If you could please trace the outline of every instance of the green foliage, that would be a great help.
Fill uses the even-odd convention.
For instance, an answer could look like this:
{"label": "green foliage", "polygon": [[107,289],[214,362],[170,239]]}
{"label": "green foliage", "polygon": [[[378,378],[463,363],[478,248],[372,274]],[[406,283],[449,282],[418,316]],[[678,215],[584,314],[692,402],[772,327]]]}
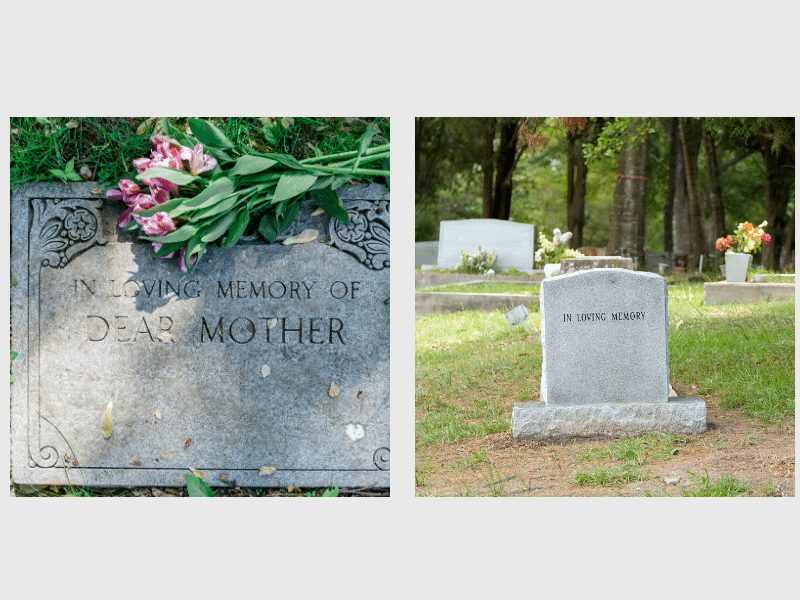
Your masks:
{"label": "green foliage", "polygon": [[722,474],[717,482],[711,483],[707,470],[705,470],[705,475],[697,475],[690,472],[691,479],[698,484],[698,490],[683,490],[682,494],[686,497],[736,497],[743,496],[750,492],[749,488],[743,483],[733,478],[727,474]]}
{"label": "green foliage", "polygon": [[633,136],[626,135],[633,121],[642,119],[627,117],[618,117],[607,122],[604,126],[596,141],[583,144],[583,157],[589,165],[602,157],[618,157],[624,143],[632,143],[644,139],[647,134],[654,134],[656,130],[652,119],[645,119],[637,126]]}
{"label": "green foliage", "polygon": [[51,174],[63,182],[72,181],[81,181],[80,175],[75,171],[74,166],[75,159],[73,157],[66,165],[63,170],[59,169],[50,169]]}
{"label": "green foliage", "polygon": [[214,494],[210,486],[200,478],[193,474],[186,474],[185,478],[187,487],[188,495],[191,497],[213,497]]}
{"label": "green foliage", "polygon": [[[339,489],[336,485],[334,487],[323,491],[318,497],[339,497]],[[304,497],[317,497],[316,492],[306,492]]]}

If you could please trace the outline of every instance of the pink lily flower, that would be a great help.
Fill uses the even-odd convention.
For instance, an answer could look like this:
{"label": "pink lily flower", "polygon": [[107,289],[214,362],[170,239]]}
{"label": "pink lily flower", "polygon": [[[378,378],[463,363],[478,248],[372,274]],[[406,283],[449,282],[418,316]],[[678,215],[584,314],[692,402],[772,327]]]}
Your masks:
{"label": "pink lily flower", "polygon": [[216,159],[207,154],[203,154],[203,145],[199,143],[192,149],[182,147],[183,152],[181,156],[183,160],[188,161],[188,170],[193,175],[197,175],[200,173],[214,169],[217,165]]}
{"label": "pink lily flower", "polygon": [[164,235],[176,229],[175,223],[166,212],[159,212],[152,216],[145,218],[133,214],[133,218],[141,225],[143,234],[150,236],[159,236]]}

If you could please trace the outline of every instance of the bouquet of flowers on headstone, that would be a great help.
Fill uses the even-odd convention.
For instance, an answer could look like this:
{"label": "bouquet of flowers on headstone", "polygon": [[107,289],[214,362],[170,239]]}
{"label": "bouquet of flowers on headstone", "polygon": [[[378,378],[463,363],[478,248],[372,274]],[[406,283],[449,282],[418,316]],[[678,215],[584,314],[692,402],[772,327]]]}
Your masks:
{"label": "bouquet of flowers on headstone", "polygon": [[762,230],[767,225],[767,221],[763,221],[757,228],[748,222],[740,223],[734,234],[724,237],[716,239],[716,247],[719,251],[724,252],[729,249],[733,252],[738,253],[751,253],[760,249],[762,242],[767,245],[771,240],[771,236]]}
{"label": "bouquet of flowers on headstone", "polygon": [[558,264],[563,258],[575,258],[582,257],[583,254],[575,250],[570,249],[567,245],[572,237],[572,232],[567,232],[563,233],[557,228],[553,230],[553,242],[549,241],[544,234],[540,233],[539,238],[539,247],[535,254],[536,263],[551,264],[553,263]]}
{"label": "bouquet of flowers on headstone", "polygon": [[[358,150],[325,156],[317,156],[299,161],[289,155],[259,152],[251,148],[235,146],[212,122],[200,119],[188,119],[191,134],[175,129],[165,117],[162,121],[163,132],[152,136],[150,157],[133,160],[140,184],[128,179],[120,180],[118,188],[106,191],[107,198],[122,201],[128,206],[119,219],[119,225],[126,230],[141,230],[140,238],[152,242],[158,256],[169,257],[180,252],[180,267],[184,272],[194,268],[208,245],[233,246],[240,239],[254,215],[259,215],[258,232],[271,244],[293,223],[303,197],[307,192],[319,208],[340,221],[349,224],[348,212],[340,205],[335,189],[354,178],[385,176],[388,182],[390,149],[389,143],[371,147],[375,128],[371,125],[358,141]],[[378,168],[364,167],[371,163],[378,163]]]}
{"label": "bouquet of flowers on headstone", "polygon": [[483,251],[479,248],[477,251],[471,254],[461,251],[461,260],[459,264],[456,268],[456,271],[466,273],[477,274],[481,274],[485,273],[494,267],[496,263],[495,249],[490,253]]}

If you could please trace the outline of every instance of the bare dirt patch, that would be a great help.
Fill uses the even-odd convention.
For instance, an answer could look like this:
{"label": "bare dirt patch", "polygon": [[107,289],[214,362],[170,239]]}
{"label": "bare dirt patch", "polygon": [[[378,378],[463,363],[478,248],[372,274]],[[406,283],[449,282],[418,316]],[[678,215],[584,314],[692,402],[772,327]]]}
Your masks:
{"label": "bare dirt patch", "polygon": [[[738,409],[720,409],[718,396],[704,396],[707,407],[708,430],[701,435],[686,436],[687,442],[675,444],[674,453],[664,460],[648,458],[636,469],[647,479],[607,486],[577,484],[574,479],[577,471],[592,472],[596,467],[619,468],[622,463],[614,458],[587,461],[577,459],[593,445],[597,448],[607,447],[614,440],[602,439],[564,439],[548,444],[525,440],[514,442],[510,430],[445,445],[420,447],[417,456],[417,495],[480,496],[642,496],[646,494],[681,496],[683,490],[698,490],[699,482],[696,476],[707,476],[713,484],[724,474],[745,484],[753,496],[795,496],[795,422],[792,416],[780,424],[767,425],[742,415]],[[675,385],[678,395],[694,395],[691,386]]]}

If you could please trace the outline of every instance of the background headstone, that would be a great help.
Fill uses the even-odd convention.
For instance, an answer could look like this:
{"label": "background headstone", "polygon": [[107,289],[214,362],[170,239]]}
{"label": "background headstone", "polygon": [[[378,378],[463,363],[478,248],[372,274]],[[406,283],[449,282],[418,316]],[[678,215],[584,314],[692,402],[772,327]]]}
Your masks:
{"label": "background headstone", "polygon": [[[317,241],[295,245],[245,243],[229,249],[209,248],[197,269],[188,276],[178,269],[178,260],[157,258],[150,243],[125,241],[96,184],[34,185],[15,190],[12,200],[12,275],[18,282],[12,289],[12,348],[20,353],[12,365],[12,473],[15,483],[73,483],[92,486],[182,486],[189,467],[205,471],[208,484],[271,487],[389,487],[389,201],[387,189],[376,185],[337,189],[351,220],[351,226],[311,214],[314,205],[306,201],[295,224],[281,239],[312,226],[323,234]],[[112,436],[104,440],[100,420],[112,402]],[[258,475],[263,466],[276,468],[272,475]]]}
{"label": "background headstone", "polygon": [[534,225],[495,219],[471,219],[455,221],[441,221],[437,262],[438,268],[449,269],[457,267],[461,260],[461,251],[470,254],[479,250],[489,253],[495,250],[498,268],[505,269],[514,267],[520,270],[533,270],[536,247],[536,229]]}
{"label": "background headstone", "polygon": [[632,258],[617,256],[588,256],[576,258],[562,259],[560,265],[561,265],[560,274],[567,274],[587,270],[603,268],[617,268],[621,269],[634,270],[634,263]]}
{"label": "background headstone", "polygon": [[438,258],[438,252],[439,242],[438,241],[415,242],[415,265],[421,266],[424,265],[435,265]]}

